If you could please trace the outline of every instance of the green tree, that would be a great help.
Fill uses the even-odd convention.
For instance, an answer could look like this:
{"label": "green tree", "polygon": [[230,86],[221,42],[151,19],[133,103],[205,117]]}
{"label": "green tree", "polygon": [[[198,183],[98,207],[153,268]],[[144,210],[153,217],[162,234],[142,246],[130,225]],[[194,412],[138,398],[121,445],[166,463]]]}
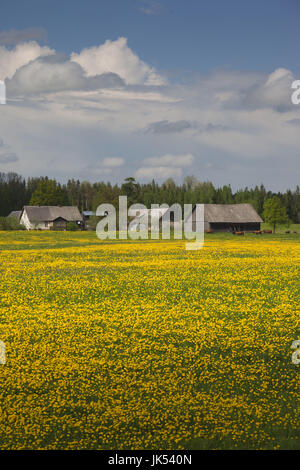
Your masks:
{"label": "green tree", "polygon": [[31,197],[30,201],[30,205],[68,205],[69,202],[67,193],[65,189],[61,187],[61,185],[54,180],[48,179],[47,177],[42,179],[38,182],[37,186]]}
{"label": "green tree", "polygon": [[274,196],[266,201],[264,205],[263,217],[266,223],[268,223],[273,226],[274,234],[277,226],[282,224],[287,225],[290,223],[285,207],[278,196]]}
{"label": "green tree", "polygon": [[121,187],[122,194],[127,196],[128,200],[128,204],[131,205],[135,203],[140,202],[138,197],[139,195],[139,186],[137,182],[136,184],[135,178],[131,177],[127,177]]}

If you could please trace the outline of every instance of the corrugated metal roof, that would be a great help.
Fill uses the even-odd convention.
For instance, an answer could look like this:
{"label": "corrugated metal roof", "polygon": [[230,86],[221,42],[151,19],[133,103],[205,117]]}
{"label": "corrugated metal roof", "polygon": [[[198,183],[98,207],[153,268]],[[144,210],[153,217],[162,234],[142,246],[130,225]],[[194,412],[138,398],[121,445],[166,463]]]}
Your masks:
{"label": "corrugated metal roof", "polygon": [[81,221],[83,220],[82,216],[79,211],[79,209],[75,206],[24,206],[24,210],[26,210],[27,215],[30,221],[33,222],[53,221],[58,218],[62,218],[68,221]]}

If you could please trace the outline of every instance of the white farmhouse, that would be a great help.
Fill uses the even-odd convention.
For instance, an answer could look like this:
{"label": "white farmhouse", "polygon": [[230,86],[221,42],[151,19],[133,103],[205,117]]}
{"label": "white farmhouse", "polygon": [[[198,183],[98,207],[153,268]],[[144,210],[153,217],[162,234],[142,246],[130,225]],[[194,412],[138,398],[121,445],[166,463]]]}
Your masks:
{"label": "white farmhouse", "polygon": [[42,230],[48,230],[52,229],[59,230],[65,230],[68,222],[73,222],[83,227],[83,218],[76,206],[24,206],[20,218],[20,223],[24,225],[28,231],[33,229]]}

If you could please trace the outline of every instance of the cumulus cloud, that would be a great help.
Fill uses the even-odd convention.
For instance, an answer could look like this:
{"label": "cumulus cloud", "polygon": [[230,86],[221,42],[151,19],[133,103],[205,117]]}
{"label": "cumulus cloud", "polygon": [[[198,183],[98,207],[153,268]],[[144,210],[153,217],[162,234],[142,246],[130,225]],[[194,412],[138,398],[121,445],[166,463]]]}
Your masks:
{"label": "cumulus cloud", "polygon": [[77,63],[62,59],[59,55],[54,55],[47,57],[41,57],[18,69],[11,80],[7,80],[6,84],[8,95],[13,96],[23,94],[31,94],[48,93],[60,91],[77,90],[90,90],[109,87],[121,86],[125,84],[118,75],[111,73],[107,73],[93,77],[86,77],[82,67]]}
{"label": "cumulus cloud", "polygon": [[0,31],[0,45],[4,45],[13,46],[18,44],[22,42],[36,40],[34,41],[39,41],[43,42],[47,40],[47,33],[45,29],[40,27],[35,27],[31,28],[28,28],[20,30],[12,29],[8,31]]}
{"label": "cumulus cloud", "polygon": [[294,76],[292,72],[284,68],[278,68],[270,74],[263,82],[258,84],[247,90],[244,100],[245,104],[253,108],[266,107],[272,108],[280,112],[286,111],[292,108],[291,97],[291,85],[294,80]]}
{"label": "cumulus cloud", "polygon": [[156,157],[152,157],[144,160],[144,162],[148,165],[154,166],[159,165],[165,166],[170,165],[175,167],[186,166],[191,166],[194,161],[194,155],[190,154],[180,155],[167,154],[162,156]]}
{"label": "cumulus cloud", "polygon": [[78,54],[72,52],[71,60],[81,65],[85,71],[86,75],[90,77],[107,73],[115,73],[125,80],[126,84],[132,84],[134,85],[141,84],[157,86],[165,84],[165,80],[157,73],[155,69],[149,66],[138,57],[127,45],[127,38],[121,37],[114,41],[108,40],[102,45],[84,49]]}
{"label": "cumulus cloud", "polygon": [[158,167],[142,167],[138,169],[135,173],[135,177],[137,178],[146,179],[153,179],[153,178],[158,180],[163,179],[174,177],[180,178],[182,175],[182,169],[180,168],[175,168],[160,166],[156,166]]}
{"label": "cumulus cloud", "polygon": [[0,46],[0,79],[5,80],[3,79],[12,78],[16,71],[21,67],[25,65],[39,57],[43,56],[47,56],[55,53],[55,51],[45,46],[41,47],[40,45],[33,41],[34,42],[23,43],[18,45],[12,49],[8,49],[5,47]]}
{"label": "cumulus cloud", "polygon": [[[297,184],[299,177],[295,169],[298,160],[300,108],[290,104],[292,73],[285,69],[277,69],[269,75],[257,72],[217,71],[210,75],[197,77],[185,84],[169,83],[161,88],[149,86],[148,80],[151,67],[145,64],[125,45],[119,41],[109,41],[94,49],[94,61],[89,48],[76,55],[88,64],[60,56],[49,49],[35,49],[35,55],[14,61],[10,74],[17,67],[13,77],[7,78],[8,102],[0,116],[0,125],[6,139],[13,144],[13,148],[2,149],[3,162],[12,161],[14,151],[22,156],[15,169],[26,176],[43,174],[44,170],[59,178],[73,177],[100,180],[107,174],[113,182],[131,174],[142,179],[156,179],[179,178],[187,172],[201,178],[209,178],[221,184],[226,180],[234,184],[237,179],[243,184],[255,184],[263,181],[279,188],[284,184]],[[118,157],[99,158],[98,148],[105,155],[119,155],[120,150],[128,155],[125,162]],[[0,47],[0,70],[3,66],[1,52],[14,53]],[[18,95],[17,99],[10,101],[11,94]],[[105,65],[105,58],[113,62]],[[53,156],[53,142],[55,142],[55,156]],[[256,181],[258,167],[260,181]],[[283,110],[293,111],[282,115]],[[55,164],[47,165],[52,158]],[[120,63],[115,57],[121,56]]]}

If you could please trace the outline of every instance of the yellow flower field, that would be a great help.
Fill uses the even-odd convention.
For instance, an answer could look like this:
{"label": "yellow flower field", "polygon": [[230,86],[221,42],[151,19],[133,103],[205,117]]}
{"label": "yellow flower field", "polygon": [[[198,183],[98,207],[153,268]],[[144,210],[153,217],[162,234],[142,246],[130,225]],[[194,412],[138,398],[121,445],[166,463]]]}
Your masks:
{"label": "yellow flower field", "polygon": [[94,233],[1,232],[0,237],[0,338],[7,346],[7,363],[0,366],[0,449],[166,449],[219,448],[300,448],[299,427],[300,367],[292,363],[291,343],[300,338],[299,319],[299,272],[300,248],[299,237],[268,236],[256,237],[210,236],[201,251],[185,251],[183,241],[98,241]]}

